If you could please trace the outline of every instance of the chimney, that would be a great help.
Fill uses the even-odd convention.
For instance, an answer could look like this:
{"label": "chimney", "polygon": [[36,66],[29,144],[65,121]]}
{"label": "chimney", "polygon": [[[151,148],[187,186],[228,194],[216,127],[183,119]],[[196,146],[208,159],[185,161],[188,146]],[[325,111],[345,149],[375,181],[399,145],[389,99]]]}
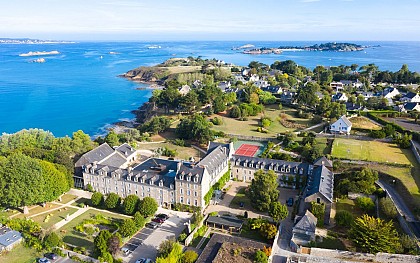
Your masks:
{"label": "chimney", "polygon": [[179,161],[177,164],[177,172],[180,171],[182,163],[182,161]]}

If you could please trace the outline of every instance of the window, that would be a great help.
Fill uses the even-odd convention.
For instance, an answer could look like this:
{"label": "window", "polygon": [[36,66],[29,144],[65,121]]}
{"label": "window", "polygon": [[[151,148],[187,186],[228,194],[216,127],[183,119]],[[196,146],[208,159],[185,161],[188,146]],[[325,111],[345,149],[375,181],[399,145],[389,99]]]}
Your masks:
{"label": "window", "polygon": [[190,199],[187,199],[187,204],[190,205]]}
{"label": "window", "polygon": [[198,196],[197,191],[194,192],[194,193],[195,198],[196,197]]}
{"label": "window", "polygon": [[181,187],[180,192],[180,194],[183,194],[183,189]]}
{"label": "window", "polygon": [[148,192],[150,192],[150,186],[148,189]]}
{"label": "window", "polygon": [[190,193],[190,190],[187,190],[187,194],[189,197]]}
{"label": "window", "polygon": [[198,206],[198,200],[196,198],[194,201],[194,205],[197,206]]}
{"label": "window", "polygon": [[183,197],[180,197],[180,203],[183,203]]}
{"label": "window", "polygon": [[320,198],[317,198],[317,203],[320,204]]}

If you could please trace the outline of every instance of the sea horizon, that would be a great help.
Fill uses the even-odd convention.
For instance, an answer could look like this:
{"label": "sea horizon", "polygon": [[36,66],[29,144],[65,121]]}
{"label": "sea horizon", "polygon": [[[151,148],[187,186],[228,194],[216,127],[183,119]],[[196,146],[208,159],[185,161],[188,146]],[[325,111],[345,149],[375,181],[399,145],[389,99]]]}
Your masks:
{"label": "sea horizon", "polygon": [[[232,41],[201,40],[193,41],[183,40],[173,41],[87,41],[70,40],[78,43],[40,44],[0,44],[0,58],[2,62],[0,66],[0,132],[12,133],[25,128],[39,128],[51,131],[55,136],[64,136],[80,129],[92,136],[104,135],[112,124],[136,117],[130,112],[141,106],[152,95],[146,84],[138,84],[117,76],[139,66],[151,66],[162,62],[172,57],[202,56],[204,58],[215,58],[240,66],[246,66],[249,62],[254,60],[271,65],[276,60],[294,60],[300,65],[313,69],[317,65],[332,66],[357,64],[360,66],[374,62],[382,70],[397,71],[404,64],[408,64],[410,70],[420,72],[420,48],[419,41],[269,41],[254,41],[250,40]],[[307,45],[324,43],[326,42],[345,42],[366,45],[380,45],[380,47],[369,48],[364,51],[348,52],[285,51],[280,55],[247,55],[230,49],[245,44],[253,44],[257,47],[276,47],[280,44],[295,45]],[[29,63],[39,57],[19,57],[19,54],[36,51],[51,51],[58,50],[61,54],[41,57],[45,58],[46,63]],[[148,49],[149,45],[160,45],[162,48]]]}

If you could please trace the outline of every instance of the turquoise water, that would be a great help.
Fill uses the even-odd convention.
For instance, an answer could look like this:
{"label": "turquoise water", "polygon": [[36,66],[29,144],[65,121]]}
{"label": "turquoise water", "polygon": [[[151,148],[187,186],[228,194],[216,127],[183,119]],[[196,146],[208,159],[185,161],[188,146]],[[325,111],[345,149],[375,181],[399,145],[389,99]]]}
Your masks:
{"label": "turquoise water", "polygon": [[[81,129],[93,136],[103,134],[110,125],[118,121],[133,118],[131,111],[147,101],[151,94],[151,90],[145,89],[147,85],[130,82],[116,76],[141,65],[154,65],[172,57],[201,56],[205,58],[216,58],[239,65],[246,65],[253,60],[270,64],[276,60],[292,59],[301,65],[313,68],[317,65],[349,65],[353,63],[361,65],[375,63],[383,70],[398,70],[404,62],[413,71],[420,71],[420,42],[357,42],[363,45],[381,45],[381,47],[368,49],[364,52],[284,52],[280,55],[246,55],[230,49],[248,42],[181,42],[125,43],[87,42],[72,44],[0,45],[0,132],[15,132],[24,128],[40,128],[51,131],[57,136],[71,135],[73,131]],[[46,59],[46,63],[30,63],[35,57],[20,57],[19,54],[34,51],[50,51],[57,50],[62,54],[42,57]],[[324,42],[249,42],[257,46],[276,47],[282,45],[307,45]],[[160,45],[161,49],[148,49],[152,45]]]}

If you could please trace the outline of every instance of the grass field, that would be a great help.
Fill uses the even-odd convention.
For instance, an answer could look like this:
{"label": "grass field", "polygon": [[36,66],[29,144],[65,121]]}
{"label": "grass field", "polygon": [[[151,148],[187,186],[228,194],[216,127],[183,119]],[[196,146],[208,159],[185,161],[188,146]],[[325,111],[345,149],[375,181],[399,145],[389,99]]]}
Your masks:
{"label": "grass field", "polygon": [[343,210],[350,212],[354,217],[358,217],[362,215],[363,215],[363,211],[359,208],[356,206],[354,201],[346,198],[347,199],[338,199],[338,201],[336,203],[336,211]]}
{"label": "grass field", "polygon": [[65,194],[61,197],[61,201],[57,201],[60,203],[65,204],[77,198],[77,196],[69,194]]}
{"label": "grass field", "polygon": [[[67,214],[70,215],[76,212],[78,210],[75,208],[67,208],[67,210],[64,210],[64,208],[62,209],[56,210],[49,213],[44,214],[31,218],[36,222],[38,222],[41,226],[42,228],[47,229],[64,219],[65,219]],[[44,222],[46,217],[48,214],[52,214],[51,215],[49,219],[48,222]]]}
{"label": "grass field", "polygon": [[350,120],[352,124],[352,128],[368,129],[373,130],[380,130],[381,128],[380,126],[374,123],[369,119],[365,117],[361,116],[359,117],[355,117],[350,119]]}
{"label": "grass field", "polygon": [[342,159],[359,160],[376,162],[387,163],[405,164],[409,165],[411,164],[407,157],[401,149],[395,144],[387,143],[376,141],[363,141],[350,139],[336,138],[334,141],[332,148],[332,153],[331,153],[333,157]]}
{"label": "grass field", "polygon": [[37,257],[41,257],[43,253],[39,253],[34,249],[23,246],[23,244],[19,244],[11,251],[6,252],[0,255],[0,262],[9,263],[33,263]]}
{"label": "grass field", "polygon": [[98,214],[100,214],[106,217],[111,218],[116,221],[128,218],[124,216],[120,216],[112,214],[105,212],[101,212],[93,210],[89,210],[81,215],[74,219],[59,230],[57,233],[63,237],[63,241],[72,245],[80,247],[85,247],[88,251],[93,251],[94,246],[93,241],[93,236],[87,236],[74,230],[74,227],[81,223],[86,219],[89,219]]}
{"label": "grass field", "polygon": [[[217,117],[222,118],[222,125],[214,125],[212,129],[226,133],[231,134],[235,134],[249,136],[254,136],[266,138],[275,138],[278,133],[283,133],[287,131],[295,131],[299,129],[288,128],[284,127],[279,121],[279,115],[282,113],[286,114],[289,120],[303,125],[308,128],[311,124],[309,119],[303,119],[294,117],[296,110],[294,109],[285,107],[281,110],[277,109],[278,105],[271,105],[266,107],[264,113],[260,114],[256,116],[250,116],[247,121],[242,121],[228,117],[227,115],[213,115],[211,118]],[[268,132],[264,133],[258,132],[256,129],[260,126],[259,123],[262,116],[268,117],[272,120],[272,124],[267,128]]]}
{"label": "grass field", "polygon": [[59,207],[60,206],[55,204],[49,203],[47,203],[45,207],[39,206],[41,205],[36,205],[29,208],[29,214],[26,214],[26,215],[22,213],[14,217],[15,218],[23,218],[28,217],[33,215],[51,210]]}

